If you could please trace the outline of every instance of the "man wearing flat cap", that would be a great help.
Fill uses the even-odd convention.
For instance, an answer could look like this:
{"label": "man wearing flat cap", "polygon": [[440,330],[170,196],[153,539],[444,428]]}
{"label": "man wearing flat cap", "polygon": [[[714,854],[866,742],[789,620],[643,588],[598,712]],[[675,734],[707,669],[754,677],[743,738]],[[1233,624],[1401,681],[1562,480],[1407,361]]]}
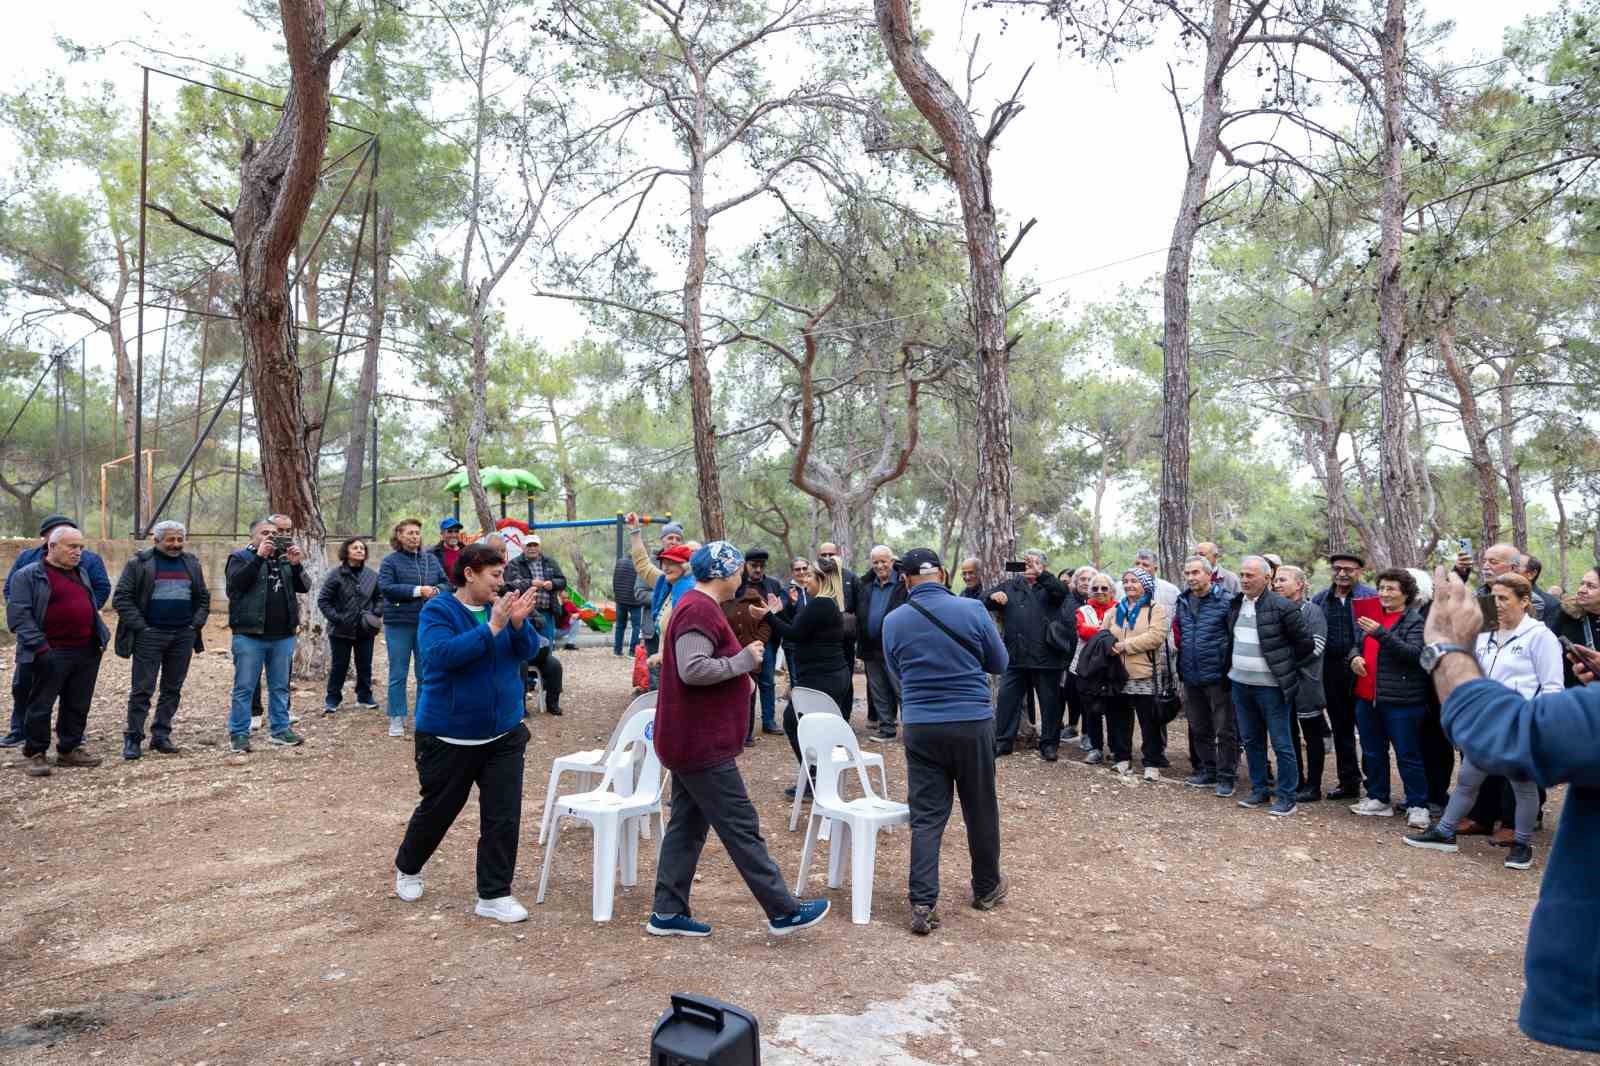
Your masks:
{"label": "man wearing flat cap", "polygon": [[1331,586],[1316,594],[1311,601],[1324,613],[1327,624],[1324,681],[1328,717],[1334,741],[1338,786],[1327,793],[1328,800],[1359,799],[1362,777],[1355,735],[1355,679],[1348,665],[1351,650],[1360,645],[1363,635],[1354,622],[1353,600],[1377,596],[1376,589],[1359,581],[1366,562],[1361,556],[1351,552],[1337,551],[1329,555],[1332,577]]}
{"label": "man wearing flat cap", "polygon": [[[743,577],[735,597],[735,603],[754,602],[765,605],[768,596],[783,597],[783,586],[775,579],[767,575],[768,550],[755,546],[745,553]],[[764,639],[764,651],[760,669],[756,676],[756,689],[760,704],[762,732],[771,735],[781,735],[783,731],[778,724],[775,713],[775,677],[776,641]],[[747,741],[753,741],[753,722],[751,735],[747,735]]]}

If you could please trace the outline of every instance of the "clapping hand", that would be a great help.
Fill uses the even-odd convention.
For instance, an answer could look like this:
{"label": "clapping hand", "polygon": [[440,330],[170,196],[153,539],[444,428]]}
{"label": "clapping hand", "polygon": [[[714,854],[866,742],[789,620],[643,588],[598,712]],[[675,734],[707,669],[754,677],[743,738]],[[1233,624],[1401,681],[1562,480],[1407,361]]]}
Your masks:
{"label": "clapping hand", "polygon": [[491,606],[489,621],[489,626],[492,632],[496,635],[505,628],[511,617],[512,604],[517,598],[516,593],[506,592],[495,599]]}
{"label": "clapping hand", "polygon": [[757,615],[757,618],[766,613],[780,613],[783,609],[783,602],[774,594],[769,593],[766,597],[765,604]]}
{"label": "clapping hand", "polygon": [[534,609],[536,598],[536,591],[531,587],[518,595],[508,592],[507,597],[510,601],[508,608],[508,616],[513,627],[520,628]]}

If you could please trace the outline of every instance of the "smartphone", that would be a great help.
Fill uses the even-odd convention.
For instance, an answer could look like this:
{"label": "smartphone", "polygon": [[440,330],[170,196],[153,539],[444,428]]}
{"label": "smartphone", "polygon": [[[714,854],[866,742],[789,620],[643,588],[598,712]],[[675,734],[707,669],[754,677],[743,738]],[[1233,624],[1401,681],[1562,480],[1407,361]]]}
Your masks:
{"label": "smartphone", "polygon": [[1459,553],[1472,557],[1472,542],[1470,538],[1458,538],[1457,543]]}
{"label": "smartphone", "polygon": [[1026,564],[1021,561],[1008,561],[1004,563],[1004,571],[1010,573],[1022,573],[1026,571]]}
{"label": "smartphone", "polygon": [[1577,653],[1575,652],[1573,642],[1567,636],[1558,636],[1558,640],[1563,652],[1567,656],[1576,657]]}

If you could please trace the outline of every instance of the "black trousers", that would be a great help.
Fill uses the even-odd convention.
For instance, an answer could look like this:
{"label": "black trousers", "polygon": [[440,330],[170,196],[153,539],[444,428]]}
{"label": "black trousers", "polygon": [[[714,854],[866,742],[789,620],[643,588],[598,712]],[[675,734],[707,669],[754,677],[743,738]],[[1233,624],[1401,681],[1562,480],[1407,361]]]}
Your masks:
{"label": "black trousers", "polygon": [[352,659],[355,666],[355,695],[358,703],[374,703],[372,665],[376,633],[366,633],[354,639],[336,636],[329,637],[332,657],[326,690],[325,706],[335,708],[342,703],[344,686]]}
{"label": "black trousers", "polygon": [[82,744],[101,660],[102,650],[94,648],[78,649],[54,649],[33,660],[33,681],[24,718],[24,755],[29,757],[48,751],[52,711],[59,699],[59,709],[56,715],[57,754],[65,754]]}
{"label": "black trousers", "polygon": [[1063,711],[1059,669],[1033,669],[1014,667],[1008,669],[1001,679],[997,699],[995,730],[997,744],[1003,747],[1013,746],[1019,729],[1024,693],[1037,694],[1040,722],[1040,748],[1060,746]]}
{"label": "black trousers", "polygon": [[[836,671],[819,674],[814,672],[808,673],[793,683],[800,686],[815,689],[828,695],[840,706],[843,718],[849,722],[852,710],[853,682],[852,675],[841,667]],[[782,720],[784,730],[798,764],[801,756],[797,738],[798,718],[791,700],[787,701]]]}
{"label": "black trousers", "polygon": [[1068,727],[1077,728],[1084,716],[1080,697],[1077,688],[1076,677],[1069,672],[1063,672],[1061,679],[1061,688],[1063,699],[1063,703],[1066,709],[1066,723]]}
{"label": "black trousers", "polygon": [[1321,790],[1325,769],[1327,748],[1326,739],[1330,734],[1325,715],[1321,714],[1311,718],[1303,718],[1296,714],[1291,718],[1302,789]]}
{"label": "black trousers", "polygon": [[1133,706],[1123,694],[1118,693],[1105,698],[1101,703],[1106,734],[1106,744],[1110,751],[1110,758],[1113,763],[1131,762],[1135,715]]}
{"label": "black trousers", "polygon": [[1190,729],[1197,773],[1220,780],[1233,781],[1237,779],[1240,752],[1236,718],[1227,681],[1220,681],[1213,684],[1199,685],[1185,685],[1185,711]]}
{"label": "black trousers", "polygon": [[522,674],[526,691],[532,691],[532,673],[537,672],[545,691],[546,709],[559,708],[563,685],[564,670],[558,656],[554,654],[552,645],[545,645],[532,659],[522,665]]}
{"label": "black trousers", "polygon": [[1426,708],[1421,729],[1421,747],[1430,805],[1444,806],[1448,804],[1451,782],[1456,768],[1455,751],[1442,728],[1441,711],[1436,702],[1430,699]]}
{"label": "black trousers", "polygon": [[1139,727],[1141,742],[1141,762],[1144,767],[1165,768],[1171,765],[1166,754],[1167,740],[1166,725],[1160,721],[1160,714],[1153,694],[1123,694],[1121,698],[1129,703]]}
{"label": "black trousers", "polygon": [[909,899],[913,905],[935,905],[939,895],[939,862],[942,839],[952,808],[953,793],[959,796],[966,829],[971,868],[971,885],[975,899],[994,891],[1000,880],[1000,833],[995,764],[995,725],[992,717],[969,721],[906,724],[904,732],[911,828]]}
{"label": "black trousers", "polygon": [[157,739],[169,738],[193,654],[195,635],[193,627],[186,626],[181,628],[147,628],[135,634],[131,666],[131,689],[128,703],[125,736],[136,741],[143,741],[145,723],[159,680],[159,695],[150,734]]}
{"label": "black trousers", "polygon": [[520,722],[515,729],[486,745],[453,745],[425,732],[415,734],[415,755],[421,799],[412,815],[394,861],[401,874],[419,874],[438,847],[465,804],[474,784],[478,786],[480,822],[476,869],[477,896],[481,899],[495,899],[509,895],[517,857],[522,801],[525,750],[530,734]]}
{"label": "black trousers", "polygon": [[758,816],[734,760],[694,773],[672,772],[671,816],[662,839],[653,909],[661,915],[691,915],[689,896],[698,862],[709,830],[714,828],[727,853],[770,921],[785,917],[799,909],[799,900],[789,891],[760,833]]}
{"label": "black trousers", "polygon": [[1333,739],[1339,787],[1351,798],[1359,797],[1363,778],[1356,738],[1354,677],[1344,660],[1329,656],[1325,665],[1325,688],[1328,721]]}
{"label": "black trousers", "polygon": [[27,705],[32,686],[33,674],[33,662],[14,663],[11,684],[11,692],[13,703],[9,726],[8,735],[20,738],[24,735],[24,724]]}

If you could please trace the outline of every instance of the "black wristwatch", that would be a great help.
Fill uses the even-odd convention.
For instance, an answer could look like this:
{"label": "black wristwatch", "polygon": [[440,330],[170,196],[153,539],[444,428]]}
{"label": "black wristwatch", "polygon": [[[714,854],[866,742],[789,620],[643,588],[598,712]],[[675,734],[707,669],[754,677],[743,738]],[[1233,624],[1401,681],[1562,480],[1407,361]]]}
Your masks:
{"label": "black wristwatch", "polygon": [[1440,642],[1425,646],[1422,650],[1419,657],[1419,664],[1422,670],[1430,675],[1442,659],[1450,653],[1461,653],[1476,657],[1473,649],[1457,643],[1447,642]]}

